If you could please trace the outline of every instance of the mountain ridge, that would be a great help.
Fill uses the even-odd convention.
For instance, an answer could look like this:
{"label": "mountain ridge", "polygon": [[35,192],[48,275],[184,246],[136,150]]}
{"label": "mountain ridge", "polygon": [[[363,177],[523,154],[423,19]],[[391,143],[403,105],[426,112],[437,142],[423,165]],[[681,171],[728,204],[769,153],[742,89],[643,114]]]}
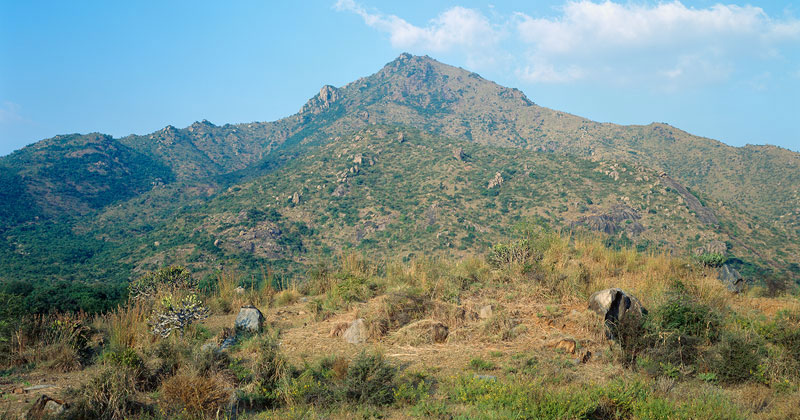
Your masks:
{"label": "mountain ridge", "polygon": [[[537,105],[517,89],[503,87],[467,70],[449,66],[431,58],[402,54],[377,72],[337,88],[326,84],[296,114],[271,122],[215,125],[204,119],[181,129],[170,126],[146,135],[132,135],[117,139],[99,134],[58,136],[38,142],[0,159],[0,179],[12,190],[10,205],[0,207],[0,220],[5,220],[5,230],[14,230],[22,222],[35,224],[36,217],[68,217],[76,237],[86,234],[120,244],[149,237],[147,232],[170,228],[181,208],[204,208],[209,200],[276,172],[295,161],[313,156],[317,165],[325,159],[318,151],[359,143],[360,138],[377,130],[410,133],[419,130],[425,141],[440,141],[494,148],[540,153],[566,163],[572,158],[587,159],[615,183],[620,177],[619,163],[627,162],[626,170],[644,173],[656,184],[639,192],[646,195],[678,190],[675,207],[660,205],[670,214],[682,214],[684,206],[700,221],[722,219],[711,223],[707,234],[693,222],[685,222],[699,237],[694,241],[663,232],[686,251],[702,244],[695,241],[727,239],[731,247],[795,280],[800,274],[795,248],[800,229],[800,154],[773,146],[730,147],[718,141],[696,136],[663,123],[628,126],[597,122]],[[287,232],[314,230],[325,224],[306,216],[278,220],[273,228]],[[548,206],[549,213],[567,205],[562,215],[551,216],[551,222],[568,223],[580,206],[567,203]],[[301,200],[297,186],[287,185],[282,206]],[[146,259],[160,252],[138,245],[140,251],[126,251],[129,259],[135,254]],[[109,153],[93,153],[85,147],[88,141],[104,145]],[[469,188],[476,194],[486,194],[465,181],[452,181],[455,188]],[[300,234],[284,241],[328,241]],[[112,223],[113,217],[134,221],[135,228]],[[657,182],[659,172],[677,184],[672,186]],[[126,184],[113,174],[121,174],[138,181]],[[98,224],[99,219],[111,224],[120,234]],[[606,209],[594,209],[599,216],[616,204],[608,201]],[[660,212],[644,201],[640,210]],[[98,165],[112,169],[101,177],[97,171]],[[34,209],[22,203],[30,198],[37,203]],[[306,258],[290,253],[284,256],[288,260]],[[500,168],[480,168],[493,175]],[[139,265],[131,259],[125,271]],[[410,192],[405,198],[413,202],[416,196]],[[602,188],[620,188],[604,182]],[[328,226],[347,231],[349,226]],[[115,192],[110,200],[103,191]],[[184,241],[200,241],[188,235]],[[586,177],[594,177],[591,172],[580,172]]]}

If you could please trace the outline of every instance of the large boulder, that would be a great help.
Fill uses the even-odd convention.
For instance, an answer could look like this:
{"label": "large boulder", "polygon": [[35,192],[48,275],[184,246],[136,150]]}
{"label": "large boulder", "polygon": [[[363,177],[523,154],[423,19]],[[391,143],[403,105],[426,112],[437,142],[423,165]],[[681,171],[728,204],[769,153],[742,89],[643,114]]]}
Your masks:
{"label": "large boulder", "polygon": [[368,337],[368,333],[366,325],[363,319],[360,318],[353,321],[350,325],[344,332],[342,335],[344,339],[347,343],[354,344],[360,344],[365,343]]}
{"label": "large boulder", "polygon": [[726,264],[720,268],[718,275],[718,279],[727,287],[727,289],[733,293],[739,293],[744,290],[745,283],[744,279],[739,272],[735,269]]}
{"label": "large boulder", "polygon": [[247,305],[242,307],[235,321],[235,326],[236,330],[239,330],[253,332],[260,332],[264,321],[264,317],[260,310],[258,310],[255,306]]}
{"label": "large boulder", "polygon": [[603,318],[605,322],[607,336],[613,339],[613,327],[619,324],[619,322],[631,316],[640,316],[648,312],[635,297],[618,288],[610,288],[593,293],[589,299],[589,308]]}

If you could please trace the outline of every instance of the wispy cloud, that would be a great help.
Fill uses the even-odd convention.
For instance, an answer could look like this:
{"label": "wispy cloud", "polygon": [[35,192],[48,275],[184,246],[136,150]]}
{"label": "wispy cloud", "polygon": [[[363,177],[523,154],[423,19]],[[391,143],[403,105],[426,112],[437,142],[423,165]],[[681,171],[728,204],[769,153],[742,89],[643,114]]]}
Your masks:
{"label": "wispy cloud", "polygon": [[334,6],[335,10],[352,12],[360,16],[366,25],[389,35],[389,40],[393,47],[409,51],[439,53],[460,51],[469,56],[485,55],[486,50],[496,44],[501,38],[501,32],[492,25],[487,17],[475,10],[462,7],[454,7],[446,10],[432,20],[425,26],[416,26],[397,16],[383,14],[378,11],[371,11],[352,0],[339,0]]}
{"label": "wispy cloud", "polygon": [[29,121],[23,118],[19,112],[21,108],[20,105],[10,101],[4,101],[0,107],[0,124],[6,125],[18,123],[24,123]]}
{"label": "wispy cloud", "polygon": [[777,19],[770,17],[760,7],[719,4],[701,9],[687,7],[679,1],[651,4],[581,1],[567,1],[554,16],[533,17],[521,10],[505,17],[494,12],[488,17],[478,10],[461,7],[447,9],[423,26],[417,26],[400,17],[368,9],[352,0],[339,0],[335,9],[355,13],[369,26],[387,34],[393,47],[417,52],[444,53],[461,52],[470,57],[478,52],[493,61],[510,62],[517,77],[534,83],[566,83],[584,80],[624,84],[661,82],[669,86],[711,83],[725,80],[746,60],[768,60],[781,57],[784,47],[800,47],[800,20],[791,18]]}

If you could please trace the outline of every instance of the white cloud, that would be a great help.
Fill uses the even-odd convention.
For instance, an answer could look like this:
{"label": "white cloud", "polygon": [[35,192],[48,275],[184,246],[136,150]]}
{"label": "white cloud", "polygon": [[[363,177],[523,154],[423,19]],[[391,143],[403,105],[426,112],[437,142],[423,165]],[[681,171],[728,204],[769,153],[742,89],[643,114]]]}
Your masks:
{"label": "white cloud", "polygon": [[10,101],[4,101],[0,109],[0,124],[9,124],[27,122],[19,113],[20,105]]}
{"label": "white cloud", "polygon": [[427,26],[423,27],[416,26],[395,15],[385,15],[378,12],[371,13],[363,7],[352,0],[339,0],[334,6],[336,10],[353,12],[360,16],[367,25],[389,35],[392,46],[403,49],[436,52],[446,52],[456,49],[469,49],[487,47],[499,40],[499,34],[494,29],[487,18],[477,11],[461,7],[454,7],[445,11],[435,18],[431,20]]}
{"label": "white cloud", "polygon": [[490,18],[475,9],[454,7],[445,11],[423,26],[416,26],[397,16],[369,11],[352,0],[339,0],[334,8],[359,14],[368,26],[388,34],[391,44],[396,48],[428,53],[464,53],[469,63],[479,54],[483,63],[509,63],[517,77],[528,82],[543,83],[569,83],[579,81],[640,85],[655,85],[670,89],[685,85],[716,83],[727,80],[741,67],[752,66],[753,62],[781,58],[786,46],[796,49],[800,46],[800,20],[790,18],[772,19],[760,7],[717,4],[707,8],[691,8],[678,1],[657,4],[602,2],[583,0],[566,2],[553,17],[532,17],[523,11],[504,17],[489,7]]}

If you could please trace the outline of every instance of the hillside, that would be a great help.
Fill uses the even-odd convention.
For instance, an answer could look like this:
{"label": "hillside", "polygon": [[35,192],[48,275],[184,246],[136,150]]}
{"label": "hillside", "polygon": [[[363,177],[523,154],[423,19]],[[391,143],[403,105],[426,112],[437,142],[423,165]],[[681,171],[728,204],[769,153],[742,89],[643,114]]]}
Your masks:
{"label": "hillside", "polygon": [[389,257],[410,257],[423,253],[456,256],[485,252],[492,243],[510,236],[515,224],[533,221],[564,230],[602,230],[610,245],[687,255],[712,244],[752,280],[800,280],[798,241],[800,154],[769,146],[732,147],[661,124],[626,126],[598,123],[538,106],[520,92],[494,84],[473,73],[426,58],[403,54],[378,72],[339,88],[326,86],[295,115],[273,122],[217,126],[204,120],[181,130],[171,126],[152,134],[115,139],[101,134],[59,136],[39,142],[0,159],[4,200],[0,208],[3,236],[0,252],[4,280],[125,282],[144,270],[171,263],[187,264],[205,275],[231,263],[254,275],[267,266],[289,277],[302,273],[314,260],[346,248],[358,248]]}

